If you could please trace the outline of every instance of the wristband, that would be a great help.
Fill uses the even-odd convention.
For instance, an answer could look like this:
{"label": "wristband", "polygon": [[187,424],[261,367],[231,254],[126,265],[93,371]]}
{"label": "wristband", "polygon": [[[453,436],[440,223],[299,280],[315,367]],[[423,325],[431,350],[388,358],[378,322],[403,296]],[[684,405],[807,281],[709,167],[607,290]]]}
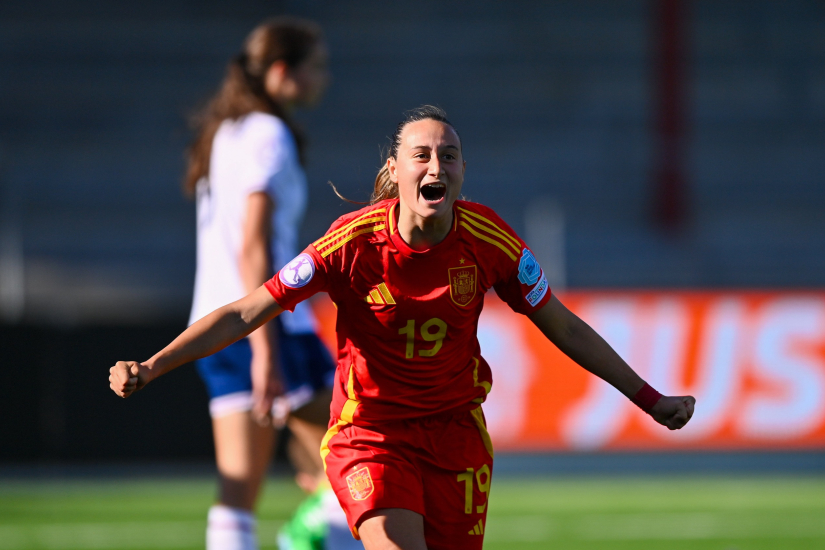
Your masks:
{"label": "wristband", "polygon": [[663,396],[648,384],[646,382],[639,391],[634,396],[631,401],[645,412],[649,414],[651,410],[655,405]]}

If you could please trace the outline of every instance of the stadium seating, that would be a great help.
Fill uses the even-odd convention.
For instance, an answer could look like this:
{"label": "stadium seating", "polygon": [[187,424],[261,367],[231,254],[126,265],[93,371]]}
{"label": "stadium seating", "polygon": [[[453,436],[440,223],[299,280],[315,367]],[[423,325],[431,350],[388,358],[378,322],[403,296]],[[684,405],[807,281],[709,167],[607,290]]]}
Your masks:
{"label": "stadium seating", "polygon": [[[690,188],[690,218],[681,234],[661,234],[650,222],[652,123],[651,15],[648,2],[578,1],[541,2],[480,0],[455,8],[435,2],[417,3],[414,16],[402,2],[275,2],[268,7],[317,18],[326,29],[332,54],[333,87],[318,111],[300,115],[310,134],[309,172],[313,203],[302,238],[307,242],[347,209],[324,184],[331,179],[352,199],[366,199],[379,161],[378,148],[403,110],[429,101],[445,107],[462,134],[468,166],[466,195],[494,207],[522,233],[524,207],[539,198],[552,198],[563,207],[567,222],[568,282],[571,287],[800,287],[825,285],[825,186],[822,181],[825,140],[825,8],[814,0],[690,3],[687,171]],[[0,8],[0,63],[4,82],[0,89],[0,255],[6,267],[23,258],[26,317],[61,321],[182,319],[188,311],[194,270],[194,207],[182,198],[179,185],[187,136],[185,115],[217,85],[226,62],[253,24],[267,14],[257,2],[113,3],[44,1]]]}

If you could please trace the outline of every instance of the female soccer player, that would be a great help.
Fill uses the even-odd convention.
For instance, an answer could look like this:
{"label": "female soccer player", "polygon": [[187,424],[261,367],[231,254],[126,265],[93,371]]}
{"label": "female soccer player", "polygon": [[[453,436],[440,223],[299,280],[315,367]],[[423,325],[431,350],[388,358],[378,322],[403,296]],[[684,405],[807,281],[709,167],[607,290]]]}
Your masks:
{"label": "female soccer player", "polygon": [[[290,117],[295,108],[312,106],[321,98],[328,83],[327,52],[320,29],[312,22],[280,17],[266,22],[251,31],[242,54],[230,63],[223,85],[198,118],[197,136],[189,152],[185,189],[197,198],[198,225],[196,282],[190,322],[194,322],[212,311],[253,291],[295,256],[298,231],[307,200],[307,182],[302,165],[303,139]],[[273,451],[274,431],[269,421],[274,398],[278,397],[281,411],[292,412],[287,421],[293,433],[308,449],[310,473],[298,477],[307,490],[319,479],[326,483],[317,449],[326,430],[335,364],[315,333],[316,322],[307,304],[301,304],[291,313],[218,352],[196,362],[209,394],[219,480],[218,503],[210,509],[207,531],[207,550],[256,549],[253,509]],[[351,540],[345,526],[342,535]]]}
{"label": "female soccer player", "polygon": [[386,162],[377,177],[371,206],[337,219],[325,236],[309,246],[269,281],[244,298],[210,313],[146,362],[118,362],[110,371],[111,388],[125,398],[153,379],[187,361],[214,352],[318,292],[327,291],[337,307],[338,361],[329,428],[321,448],[327,474],[345,511],[353,533],[369,550],[482,549],[494,453],[480,407],[492,386],[491,371],[480,352],[476,331],[484,293],[491,288],[518,313],[525,314],[552,342],[584,368],[607,381],[669,429],[681,429],[693,414],[694,397],[663,397],[644,382],[589,326],[568,310],[551,293],[542,270],[529,249],[491,209],[459,199],[465,170],[460,137],[441,110],[427,105],[411,112],[396,128]]}

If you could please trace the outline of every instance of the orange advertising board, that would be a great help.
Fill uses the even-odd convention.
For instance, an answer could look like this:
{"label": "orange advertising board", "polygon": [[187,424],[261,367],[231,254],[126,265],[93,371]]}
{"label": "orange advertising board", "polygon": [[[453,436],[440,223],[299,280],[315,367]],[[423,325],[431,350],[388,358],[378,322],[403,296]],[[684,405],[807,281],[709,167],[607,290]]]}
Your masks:
{"label": "orange advertising board", "polygon": [[[576,365],[546,340],[527,318],[514,313],[491,292],[487,294],[478,332],[482,353],[493,369],[493,389],[483,409],[497,450],[519,451],[567,450],[764,449],[825,448],[825,292],[568,292],[559,299],[601,334],[627,362],[661,393],[675,395],[691,394],[697,398],[696,412],[688,427],[674,433],[655,423],[613,388]],[[323,336],[332,344],[335,312],[328,299],[314,302],[323,326]]]}

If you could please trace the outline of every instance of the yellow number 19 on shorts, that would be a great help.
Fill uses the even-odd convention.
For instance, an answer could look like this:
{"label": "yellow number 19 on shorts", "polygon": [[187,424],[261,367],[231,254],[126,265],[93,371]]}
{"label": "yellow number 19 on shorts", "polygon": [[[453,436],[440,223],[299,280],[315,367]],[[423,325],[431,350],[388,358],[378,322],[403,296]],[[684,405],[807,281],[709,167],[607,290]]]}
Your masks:
{"label": "yellow number 19 on shorts", "polygon": [[469,514],[473,513],[473,482],[476,481],[479,489],[484,495],[484,502],[476,507],[476,513],[484,513],[489,496],[489,492],[491,480],[490,469],[488,465],[485,464],[475,472],[473,468],[467,468],[466,472],[457,475],[457,481],[465,483],[465,514]]}

